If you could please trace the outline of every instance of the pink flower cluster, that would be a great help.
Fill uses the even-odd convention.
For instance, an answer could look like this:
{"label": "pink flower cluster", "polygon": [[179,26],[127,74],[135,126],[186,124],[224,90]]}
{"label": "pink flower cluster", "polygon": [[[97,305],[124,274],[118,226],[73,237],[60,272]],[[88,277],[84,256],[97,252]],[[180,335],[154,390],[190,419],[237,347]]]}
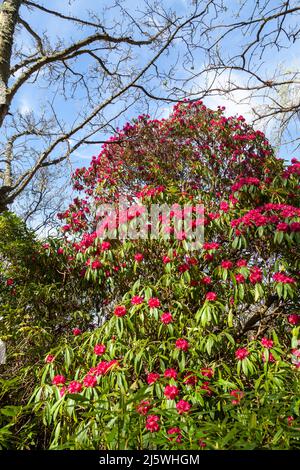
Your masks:
{"label": "pink flower cluster", "polygon": [[234,397],[233,398],[231,401],[232,404],[234,405],[238,405],[243,397],[244,397],[244,392],[240,390],[233,390],[230,392],[230,396]]}
{"label": "pink flower cluster", "polygon": [[99,356],[104,354],[106,350],[106,346],[103,344],[98,344],[96,345],[95,345],[94,349],[94,353]]}
{"label": "pink flower cluster", "polygon": [[119,364],[118,360],[114,359],[113,360],[107,361],[102,361],[96,366],[91,368],[88,373],[89,376],[93,376],[97,377],[98,376],[102,376],[109,372],[113,367],[118,365]]}
{"label": "pink flower cluster", "polygon": [[171,313],[170,312],[166,312],[162,314],[160,318],[160,321],[165,324],[168,324],[173,322],[173,317]]}
{"label": "pink flower cluster", "polygon": [[155,432],[159,431],[160,428],[159,423],[160,418],[156,415],[148,415],[146,422],[146,429],[151,432]]}
{"label": "pink flower cluster", "polygon": [[160,300],[157,298],[153,297],[148,300],[148,306],[151,308],[159,308],[160,306]]}
{"label": "pink flower cluster", "polygon": [[160,378],[160,374],[153,372],[152,372],[147,375],[147,381],[148,385],[150,385],[154,383]]}
{"label": "pink flower cluster", "polygon": [[152,407],[152,406],[149,400],[144,400],[139,403],[136,408],[137,412],[141,415],[145,415],[149,412]]}
{"label": "pink flower cluster", "polygon": [[238,360],[243,360],[249,355],[249,351],[245,348],[240,348],[236,350],[235,355]]}
{"label": "pink flower cluster", "polygon": [[180,338],[176,340],[175,344],[176,348],[185,351],[189,351],[187,350],[191,347],[190,346],[187,340],[183,339],[184,338]]}
{"label": "pink flower cluster", "polygon": [[288,322],[292,325],[296,325],[300,323],[300,315],[298,314],[290,314],[288,317]]}
{"label": "pink flower cluster", "polygon": [[240,177],[238,181],[233,185],[232,184],[231,190],[234,192],[239,191],[243,186],[247,186],[251,185],[258,186],[260,185],[260,181],[258,178],[250,177],[246,178],[244,177]]}
{"label": "pink flower cluster", "polygon": [[115,307],[114,314],[115,315],[118,317],[122,317],[125,316],[127,311],[125,306],[119,305]]}
{"label": "pink flower cluster", "polygon": [[167,430],[167,434],[171,436],[175,436],[173,438],[171,437],[168,439],[171,441],[173,440],[176,435],[176,437],[175,441],[180,444],[182,441],[182,435],[181,431],[179,427],[173,427]]}
{"label": "pink flower cluster", "polygon": [[293,284],[296,282],[295,279],[292,278],[281,272],[278,272],[273,275],[273,277],[274,281],[278,283],[289,284]]}
{"label": "pink flower cluster", "polygon": [[181,414],[185,413],[189,411],[191,407],[190,403],[184,400],[180,400],[176,405],[176,408],[179,414]]}
{"label": "pink flower cluster", "polygon": [[143,297],[136,295],[137,296],[133,296],[131,300],[131,304],[134,305],[138,305],[142,303],[143,303],[144,299]]}
{"label": "pink flower cluster", "polygon": [[[256,227],[264,226],[268,224],[277,224],[281,223],[279,230],[283,231],[287,231],[288,228],[287,225],[282,225],[280,218],[284,219],[294,217],[300,217],[300,209],[296,207],[290,205],[280,204],[275,204],[269,203],[257,208],[251,210],[241,217],[233,220],[232,219],[231,226],[234,227],[242,226],[249,227],[253,226]],[[292,222],[289,226],[291,231],[300,231],[300,222]],[[276,212],[275,213],[268,214],[268,212]]]}
{"label": "pink flower cluster", "polygon": [[214,292],[208,292],[206,295],[205,299],[208,301],[215,301],[217,298],[217,294]]}
{"label": "pink flower cluster", "polygon": [[177,397],[179,393],[179,389],[175,386],[171,385],[167,385],[164,390],[164,394],[167,399],[172,400],[173,400]]}
{"label": "pink flower cluster", "polygon": [[269,349],[272,348],[274,343],[273,340],[271,340],[265,337],[263,337],[261,341],[262,346],[264,346],[264,347]]}
{"label": "pink flower cluster", "polygon": [[262,272],[261,268],[257,267],[252,267],[250,271],[249,279],[252,284],[260,283],[262,280]]}

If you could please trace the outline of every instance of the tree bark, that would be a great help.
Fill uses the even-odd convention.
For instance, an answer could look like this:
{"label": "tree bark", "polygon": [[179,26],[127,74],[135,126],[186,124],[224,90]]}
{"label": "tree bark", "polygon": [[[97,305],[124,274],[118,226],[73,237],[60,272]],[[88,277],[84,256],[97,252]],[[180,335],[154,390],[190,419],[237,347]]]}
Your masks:
{"label": "tree bark", "polygon": [[14,34],[16,25],[18,18],[18,14],[22,1],[23,0],[4,0],[0,8],[0,126],[1,126],[9,110],[9,106],[7,103],[7,98],[8,84],[10,73],[10,67]]}

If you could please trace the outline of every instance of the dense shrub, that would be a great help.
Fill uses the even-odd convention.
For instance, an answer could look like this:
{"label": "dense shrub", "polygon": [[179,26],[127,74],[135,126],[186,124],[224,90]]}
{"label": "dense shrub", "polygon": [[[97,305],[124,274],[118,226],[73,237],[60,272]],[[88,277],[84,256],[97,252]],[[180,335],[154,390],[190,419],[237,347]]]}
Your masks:
{"label": "dense shrub", "polygon": [[[57,242],[54,238],[48,243],[43,243],[37,240],[32,232],[28,230],[23,222],[13,214],[7,212],[0,216],[0,257],[1,271],[0,294],[0,339],[6,342],[7,358],[5,365],[0,365],[0,427],[0,447],[12,447],[17,444],[26,447],[34,444],[37,425],[27,403],[36,385],[35,378],[35,369],[44,362],[44,352],[58,343],[58,338],[68,341],[74,327],[89,328],[93,323],[93,310],[98,295],[89,296],[83,278],[70,269],[70,261],[56,246]],[[50,245],[55,255],[49,256]]]}
{"label": "dense shrub", "polygon": [[[47,362],[43,368],[36,368],[41,382],[32,395],[30,405],[47,430],[47,445],[52,449],[192,449],[299,448],[299,368],[300,364],[299,329],[299,253],[300,229],[299,184],[300,164],[294,158],[289,166],[277,158],[264,135],[247,125],[242,117],[224,117],[222,109],[211,111],[200,102],[176,104],[170,118],[158,121],[143,115],[125,127],[104,146],[99,156],[93,158],[89,167],[75,170],[74,186],[80,194],[60,217],[63,222],[64,240],[61,245],[73,277],[79,277],[92,296],[101,295],[94,317],[100,326],[80,327],[71,338],[62,330],[55,345],[39,358]],[[113,221],[110,215],[99,213],[100,203],[118,204],[120,196],[126,196],[132,205],[128,210],[122,210],[115,222],[115,230],[139,225],[151,204],[172,204],[171,221],[160,216],[157,222],[163,229],[161,238],[107,239],[104,228]],[[191,251],[185,228],[178,229],[176,223],[185,204],[191,207],[192,220],[189,229],[204,224],[205,241],[201,249]],[[50,260],[55,250],[49,245]]]}

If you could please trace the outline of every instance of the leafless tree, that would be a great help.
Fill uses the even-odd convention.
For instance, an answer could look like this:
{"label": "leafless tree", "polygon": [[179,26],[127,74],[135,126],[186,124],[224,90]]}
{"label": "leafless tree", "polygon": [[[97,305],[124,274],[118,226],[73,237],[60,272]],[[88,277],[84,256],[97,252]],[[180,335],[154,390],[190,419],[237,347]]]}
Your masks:
{"label": "leafless tree", "polygon": [[[171,48],[177,40],[193,36],[214,5],[212,0],[194,4],[182,15],[163,7],[163,2],[138,2],[131,12],[123,1],[104,2],[104,9],[97,4],[92,12],[86,6],[77,16],[73,13],[76,1],[64,1],[60,11],[51,8],[50,2],[23,0],[4,0],[0,8],[0,123],[2,129],[0,209],[4,210],[20,196],[24,197],[24,190],[34,186],[39,172],[69,159],[83,145],[94,143],[93,136],[97,135],[96,143],[101,141],[101,134],[115,125],[117,117],[123,114],[134,105],[144,109],[149,100],[172,102],[182,97],[182,91],[172,86],[163,94],[159,88],[162,83],[172,80],[174,65],[179,59],[176,54],[172,56]],[[20,101],[23,90],[30,91],[31,100],[35,101],[34,110],[21,108]],[[50,25],[55,24],[54,33]],[[185,50],[189,43],[185,40]]]}
{"label": "leafless tree", "polygon": [[[166,0],[145,0],[134,3],[123,0],[98,2],[90,0],[80,2],[81,10],[77,6],[78,0],[62,0],[56,10],[52,3],[43,0],[3,0],[0,6],[0,149],[0,212],[16,201],[25,208],[26,218],[36,209],[43,210],[46,179],[56,182],[52,169],[57,168],[58,180],[63,170],[60,165],[73,162],[88,145],[98,145],[107,138],[108,132],[116,132],[119,119],[123,119],[132,112],[146,112],[156,106],[161,108],[184,98],[197,99],[224,94],[234,99],[247,98],[257,121],[278,120],[281,134],[298,118],[300,103],[298,90],[299,84],[299,64],[296,60],[294,65],[281,63],[284,51],[293,51],[298,44],[300,6],[296,0],[239,0],[235,3],[224,0],[185,0],[181,7]],[[22,102],[27,93],[27,103]]]}
{"label": "leafless tree", "polygon": [[298,0],[241,0],[237,2],[223,1],[216,17],[210,20],[203,29],[202,41],[192,48],[192,55],[195,56],[195,49],[200,48],[205,58],[200,71],[195,63],[193,78],[189,77],[184,86],[191,82],[195,95],[202,97],[221,95],[238,103],[245,102],[252,111],[254,124],[269,129],[274,144],[282,144],[295,141],[299,146],[298,130],[300,107],[300,72],[299,49],[300,27],[300,5]]}

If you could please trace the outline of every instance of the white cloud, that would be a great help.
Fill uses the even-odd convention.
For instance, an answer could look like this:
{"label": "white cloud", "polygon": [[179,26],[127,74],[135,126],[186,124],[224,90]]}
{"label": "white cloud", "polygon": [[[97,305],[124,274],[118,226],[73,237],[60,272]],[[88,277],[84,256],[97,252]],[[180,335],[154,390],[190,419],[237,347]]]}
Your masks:
{"label": "white cloud", "polygon": [[221,91],[225,91],[229,89],[242,88],[246,88],[246,84],[241,74],[237,72],[224,71],[216,79],[214,72],[208,72],[205,77],[202,77],[193,84],[193,91],[204,89],[206,88],[219,89],[221,92],[215,92],[210,96],[206,97],[204,101],[207,106],[214,109],[218,106],[226,106],[225,114],[227,116],[236,114],[244,116],[247,120],[251,122],[254,116],[252,110],[254,108],[260,104],[260,100],[250,97],[249,91],[241,89],[232,91],[230,94],[225,94]]}
{"label": "white cloud", "polygon": [[168,118],[170,115],[172,111],[173,105],[166,105],[166,106],[159,108],[159,117],[160,119],[164,118]]}
{"label": "white cloud", "polygon": [[27,97],[23,96],[19,101],[19,106],[18,108],[20,113],[23,115],[29,114],[33,109],[29,99]]}

